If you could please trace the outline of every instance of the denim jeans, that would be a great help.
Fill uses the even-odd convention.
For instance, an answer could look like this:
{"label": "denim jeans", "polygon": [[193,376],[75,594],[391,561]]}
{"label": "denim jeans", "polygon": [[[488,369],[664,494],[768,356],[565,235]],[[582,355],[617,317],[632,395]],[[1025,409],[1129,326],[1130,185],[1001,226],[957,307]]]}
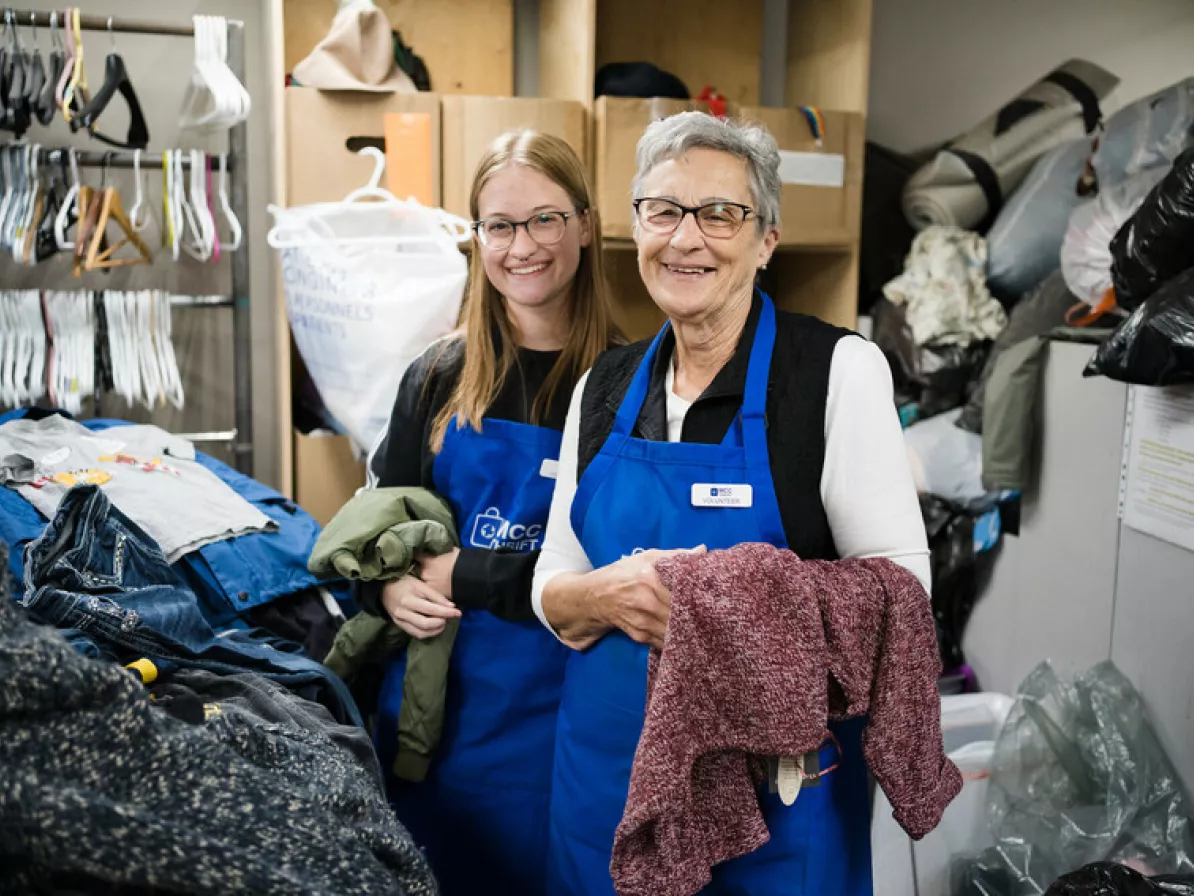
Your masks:
{"label": "denim jeans", "polygon": [[202,616],[196,596],[169,565],[153,540],[109,502],[105,494],[95,485],[74,487],[63,499],[53,520],[40,538],[28,546],[25,559],[25,605],[40,620],[61,629],[72,629],[72,644],[82,652],[94,652],[123,664],[144,658],[163,668],[200,668],[219,674],[254,672],[327,707],[339,722],[362,725],[360,714],[346,686],[335,674],[310,658],[278,648],[287,643],[241,630],[216,633]]}

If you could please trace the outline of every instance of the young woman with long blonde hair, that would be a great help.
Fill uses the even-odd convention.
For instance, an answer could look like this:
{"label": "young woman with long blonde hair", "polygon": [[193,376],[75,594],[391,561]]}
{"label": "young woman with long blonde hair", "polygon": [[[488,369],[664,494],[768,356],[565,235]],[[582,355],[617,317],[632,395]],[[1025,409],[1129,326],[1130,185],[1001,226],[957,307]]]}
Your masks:
{"label": "young woman with long blonde hair", "polygon": [[[386,583],[380,590],[380,609],[410,636],[423,639],[440,633],[451,618],[461,618],[449,671],[444,733],[426,781],[416,785],[390,781],[389,792],[399,817],[427,850],[444,894],[544,893],[552,755],[567,649],[537,622],[531,603],[531,581],[550,505],[564,421],[575,383],[614,339],[602,268],[600,223],[583,165],[565,141],[531,130],[501,135],[479,163],[469,200],[475,236],[462,326],[458,332],[432,345],[408,370],[400,386],[387,435],[372,458],[371,473],[379,486],[423,486],[443,496],[452,507],[462,547],[451,553],[421,560],[414,575]],[[401,695],[401,664],[394,660],[383,684],[376,730],[384,767],[393,741]]]}

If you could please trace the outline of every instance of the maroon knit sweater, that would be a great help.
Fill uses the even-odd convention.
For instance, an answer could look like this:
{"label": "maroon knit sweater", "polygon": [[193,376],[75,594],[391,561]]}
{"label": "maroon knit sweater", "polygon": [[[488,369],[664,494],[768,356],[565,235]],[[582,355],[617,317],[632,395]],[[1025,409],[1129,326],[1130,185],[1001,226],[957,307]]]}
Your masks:
{"label": "maroon knit sweater", "polygon": [[930,603],[916,577],[887,560],[801,561],[794,553],[763,544],[743,544],[731,549],[677,556],[657,565],[659,579],[671,592],[671,611],[663,651],[650,654],[646,721],[634,760],[626,809],[615,836],[610,873],[620,896],[688,896],[710,882],[712,866],[755,850],[770,839],[756,795],[763,756],[799,756],[817,749],[827,735],[827,721],[869,715],[862,745],[867,764],[892,804],[897,821],[916,840],[933,829],[963,784],[957,768],[944,756],[937,680],[941,669]]}

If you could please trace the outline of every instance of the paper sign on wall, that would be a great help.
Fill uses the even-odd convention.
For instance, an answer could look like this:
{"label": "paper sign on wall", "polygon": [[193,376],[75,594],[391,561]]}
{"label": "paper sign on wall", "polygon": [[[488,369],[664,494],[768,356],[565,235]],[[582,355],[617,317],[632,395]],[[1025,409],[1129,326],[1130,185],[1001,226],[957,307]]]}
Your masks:
{"label": "paper sign on wall", "polygon": [[1170,542],[1189,550],[1194,550],[1194,389],[1186,386],[1160,388],[1133,386],[1129,394],[1123,465],[1120,488],[1120,516],[1127,526]]}
{"label": "paper sign on wall", "polygon": [[839,154],[780,150],[780,178],[783,183],[810,186],[843,187],[845,183],[845,157]]}
{"label": "paper sign on wall", "polygon": [[426,207],[434,205],[431,121],[431,116],[421,113],[387,113],[384,120],[387,182],[389,191],[402,200],[411,196]]}

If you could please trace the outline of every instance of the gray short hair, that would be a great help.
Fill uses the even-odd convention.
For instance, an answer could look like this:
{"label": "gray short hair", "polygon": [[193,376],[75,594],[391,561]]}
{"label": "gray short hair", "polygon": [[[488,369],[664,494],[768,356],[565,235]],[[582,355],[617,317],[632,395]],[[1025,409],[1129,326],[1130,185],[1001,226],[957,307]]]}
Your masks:
{"label": "gray short hair", "polygon": [[701,111],[685,111],[656,121],[649,125],[638,142],[636,152],[637,172],[632,183],[632,198],[642,198],[643,182],[651,170],[660,163],[681,157],[692,149],[709,149],[724,152],[743,160],[747,163],[748,178],[759,234],[781,225],[780,212],[781,181],[779,176],[780,156],[776,140],[762,124],[746,121],[721,119]]}

